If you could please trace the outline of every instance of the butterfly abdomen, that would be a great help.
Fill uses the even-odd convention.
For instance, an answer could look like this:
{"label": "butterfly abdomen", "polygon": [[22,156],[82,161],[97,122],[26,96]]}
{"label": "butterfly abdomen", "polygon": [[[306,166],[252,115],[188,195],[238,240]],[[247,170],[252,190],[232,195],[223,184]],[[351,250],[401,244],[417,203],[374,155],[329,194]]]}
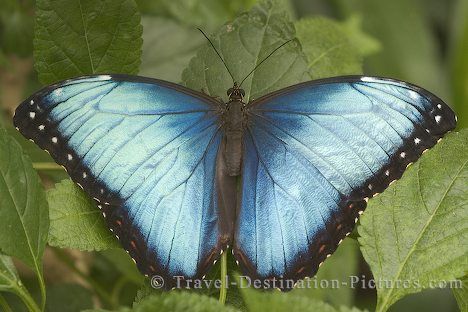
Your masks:
{"label": "butterfly abdomen", "polygon": [[242,159],[242,145],[245,120],[244,122],[245,117],[243,109],[244,103],[239,100],[231,100],[227,106],[226,114],[225,135],[226,143],[224,151],[224,155],[229,176],[236,176],[240,175],[240,171]]}

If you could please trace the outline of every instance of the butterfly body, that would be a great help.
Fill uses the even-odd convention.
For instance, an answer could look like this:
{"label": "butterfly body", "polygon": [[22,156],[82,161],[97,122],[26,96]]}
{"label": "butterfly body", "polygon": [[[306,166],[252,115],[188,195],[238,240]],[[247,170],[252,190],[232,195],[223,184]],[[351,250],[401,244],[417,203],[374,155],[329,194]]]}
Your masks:
{"label": "butterfly body", "polygon": [[229,100],[226,106],[224,114],[225,114],[225,128],[224,126],[226,143],[224,151],[224,155],[229,176],[239,176],[240,174],[242,158],[242,145],[243,137],[247,122],[247,115],[245,111],[246,106],[242,99],[245,94],[245,90],[239,88],[235,82],[234,86],[228,90]]}
{"label": "butterfly body", "polygon": [[[257,279],[285,278],[294,281],[315,274],[321,264],[353,229],[368,200],[401,177],[405,169],[456,125],[456,115],[442,100],[426,90],[408,83],[386,78],[355,76],[338,77],[302,83],[272,93],[244,104],[244,91],[236,85],[228,91],[229,101],[225,105],[204,94],[164,81],[128,75],[98,75],[71,79],[44,88],[23,102],[16,110],[14,124],[23,135],[49,152],[56,162],[65,167],[73,180],[96,201],[110,228],[144,274],[163,276],[167,288],[174,286],[173,277],[199,278],[206,274],[220,254],[230,246],[244,274]],[[290,289],[290,283],[277,287]]]}

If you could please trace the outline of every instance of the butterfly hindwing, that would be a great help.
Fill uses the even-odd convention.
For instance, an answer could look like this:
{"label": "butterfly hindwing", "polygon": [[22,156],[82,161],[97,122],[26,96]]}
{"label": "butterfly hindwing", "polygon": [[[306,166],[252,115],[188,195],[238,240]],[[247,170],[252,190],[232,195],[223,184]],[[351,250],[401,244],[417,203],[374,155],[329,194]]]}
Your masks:
{"label": "butterfly hindwing", "polygon": [[[360,213],[364,210],[368,199],[384,190],[392,181],[399,179],[408,165],[418,159],[425,150],[431,147],[448,131],[455,127],[456,121],[453,111],[438,98],[425,90],[406,83],[388,79],[350,76],[309,82],[284,89],[254,101],[248,108],[248,124],[244,139],[242,182],[235,241],[234,253],[244,271],[252,277],[266,279],[283,277],[295,281],[304,277],[314,275],[321,263],[334,251],[345,236],[351,232]],[[277,286],[281,288],[292,288],[290,284]]]}
{"label": "butterfly hindwing", "polygon": [[156,80],[122,75],[100,75],[69,80],[43,89],[21,104],[15,113],[14,122],[18,130],[50,153],[55,160],[66,168],[72,179],[97,201],[98,207],[102,210],[110,229],[116,234],[123,246],[136,261],[139,268],[144,274],[152,275],[157,274],[166,278],[166,287],[171,287],[172,276],[197,277],[205,273],[226,243],[222,238],[218,222],[218,199],[215,195],[216,183],[216,160],[222,137],[218,120],[219,111],[216,102],[210,98],[176,85]]}

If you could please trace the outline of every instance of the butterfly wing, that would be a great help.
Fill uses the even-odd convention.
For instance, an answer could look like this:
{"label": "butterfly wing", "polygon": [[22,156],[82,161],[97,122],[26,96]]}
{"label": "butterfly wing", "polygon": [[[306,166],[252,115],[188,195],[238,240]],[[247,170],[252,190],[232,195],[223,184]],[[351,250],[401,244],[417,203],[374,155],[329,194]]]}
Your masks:
{"label": "butterfly wing", "polygon": [[157,274],[166,278],[166,286],[170,287],[172,276],[195,277],[205,273],[226,243],[218,223],[219,204],[214,196],[216,163],[217,154],[222,137],[218,120],[219,111],[216,102],[208,97],[177,85],[157,80],[121,75],[102,75],[68,80],[41,90],[19,106],[14,117],[15,126],[24,135],[49,152],[57,162],[65,167],[73,180],[97,201],[109,226],[144,274],[151,275]]}
{"label": "butterfly wing", "polygon": [[400,178],[407,166],[415,160],[456,124],[455,115],[449,107],[431,93],[413,85],[389,79],[352,76],[308,82],[284,89],[254,101],[248,108],[249,121],[244,140],[242,183],[238,221],[235,236],[234,253],[244,272],[255,278],[265,279],[282,277],[289,280],[274,287],[291,288],[291,282],[315,274],[319,266],[337,247],[344,237],[352,231],[359,215],[365,209],[367,199],[382,191],[393,181]]}

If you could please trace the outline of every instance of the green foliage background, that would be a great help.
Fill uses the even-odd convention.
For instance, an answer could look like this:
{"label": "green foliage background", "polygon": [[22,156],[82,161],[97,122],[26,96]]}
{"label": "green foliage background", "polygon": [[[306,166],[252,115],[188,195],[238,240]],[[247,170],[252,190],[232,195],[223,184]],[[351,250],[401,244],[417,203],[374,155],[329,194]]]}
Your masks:
{"label": "green foliage background", "polygon": [[[0,7],[0,198],[0,310],[11,311],[110,311],[360,311],[364,310],[391,311],[468,311],[468,293],[466,284],[445,285],[444,281],[466,281],[468,266],[468,129],[468,85],[468,0],[402,0],[286,0],[270,1],[240,0],[3,0]],[[152,289],[108,230],[93,203],[45,153],[23,138],[12,128],[11,118],[17,105],[42,85],[79,75],[103,72],[137,74],[173,81],[225,99],[225,92],[233,82],[196,27],[208,31],[236,78],[240,79],[274,48],[291,37],[296,39],[271,58],[245,82],[248,100],[280,88],[307,80],[338,75],[363,73],[394,77],[421,85],[439,95],[457,111],[460,130],[449,135],[407,170],[403,178],[371,201],[356,230],[321,267],[311,289],[299,288],[285,294],[229,287],[225,304],[219,302],[220,290],[213,288],[162,293]],[[410,287],[371,286],[366,283],[373,278],[392,282],[409,281]],[[227,274],[233,279],[239,274],[232,258],[227,256]],[[225,276],[219,261],[208,278]],[[340,288],[320,287],[322,281],[339,280]],[[359,276],[360,282],[350,287],[350,276]]]}

